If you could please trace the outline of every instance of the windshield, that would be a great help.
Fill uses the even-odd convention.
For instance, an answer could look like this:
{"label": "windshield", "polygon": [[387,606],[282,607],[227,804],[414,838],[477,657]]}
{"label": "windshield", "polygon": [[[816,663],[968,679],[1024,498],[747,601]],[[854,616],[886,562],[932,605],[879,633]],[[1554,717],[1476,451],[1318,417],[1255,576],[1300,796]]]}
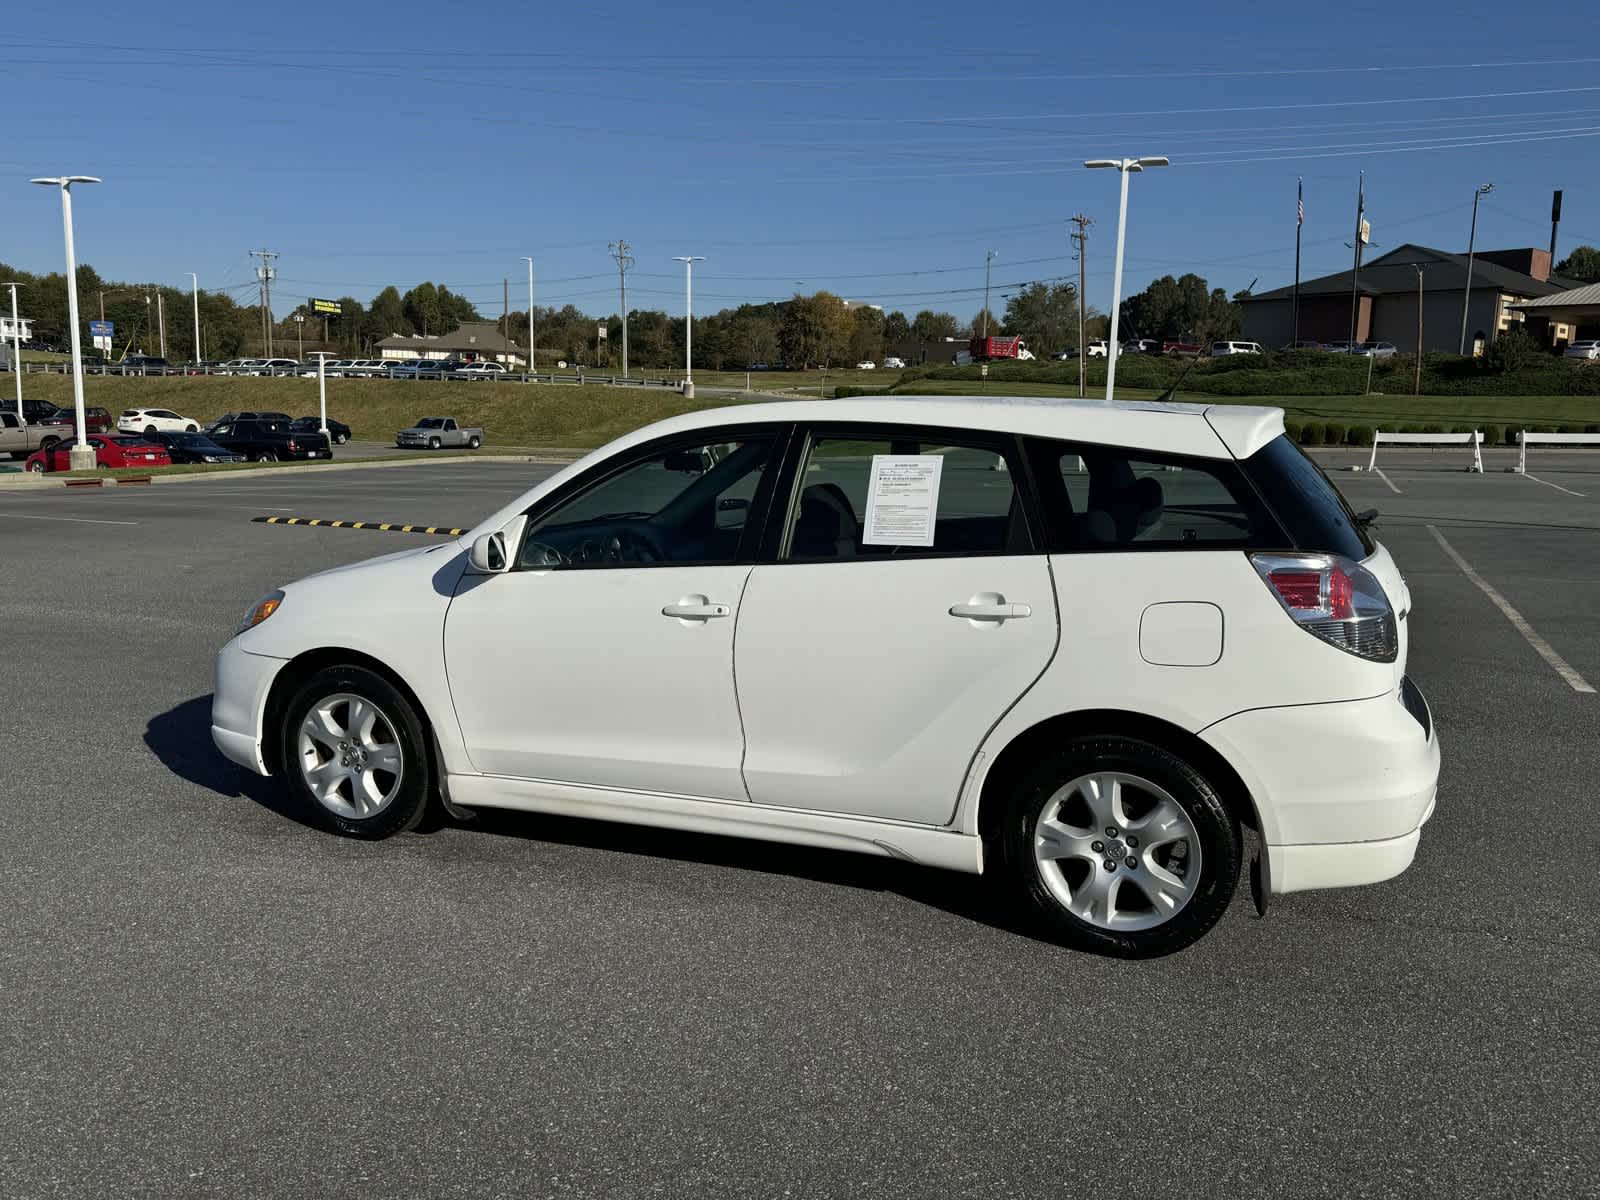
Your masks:
{"label": "windshield", "polygon": [[1286,435],[1280,435],[1242,463],[1243,470],[1274,511],[1299,548],[1343,555],[1359,562],[1375,551],[1376,545],[1357,521],[1347,502],[1317,464]]}
{"label": "windshield", "polygon": [[443,418],[425,418],[418,422],[416,428],[429,429],[442,428],[444,424]]}

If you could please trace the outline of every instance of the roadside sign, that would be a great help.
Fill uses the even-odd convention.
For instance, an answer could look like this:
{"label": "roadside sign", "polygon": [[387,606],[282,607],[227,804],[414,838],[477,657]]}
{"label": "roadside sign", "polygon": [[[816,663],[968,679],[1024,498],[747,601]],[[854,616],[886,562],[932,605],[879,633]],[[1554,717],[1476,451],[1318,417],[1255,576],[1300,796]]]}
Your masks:
{"label": "roadside sign", "polygon": [[597,339],[605,340],[608,339],[608,330],[606,325],[602,323],[597,325]]}
{"label": "roadside sign", "polygon": [[112,338],[109,336],[94,336],[90,339],[94,347],[108,355],[112,354]]}
{"label": "roadside sign", "polygon": [[114,334],[114,323],[106,320],[92,320],[88,323],[91,337],[98,339],[104,338],[109,340]]}
{"label": "roadside sign", "polygon": [[342,315],[342,307],[338,301],[324,299],[310,298],[309,305],[311,310],[315,315],[336,316]]}

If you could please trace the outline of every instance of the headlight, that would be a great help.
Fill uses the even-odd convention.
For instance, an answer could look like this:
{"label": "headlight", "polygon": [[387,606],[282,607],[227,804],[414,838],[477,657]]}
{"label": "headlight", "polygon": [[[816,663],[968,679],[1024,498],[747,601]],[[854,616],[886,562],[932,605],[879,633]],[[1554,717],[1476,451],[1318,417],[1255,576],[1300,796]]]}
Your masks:
{"label": "headlight", "polygon": [[209,463],[214,463],[220,461],[215,456],[209,455],[203,456],[203,461]]}
{"label": "headlight", "polygon": [[262,597],[251,606],[235,631],[236,636],[262,623],[275,613],[283,602],[285,595],[281,590],[275,590]]}

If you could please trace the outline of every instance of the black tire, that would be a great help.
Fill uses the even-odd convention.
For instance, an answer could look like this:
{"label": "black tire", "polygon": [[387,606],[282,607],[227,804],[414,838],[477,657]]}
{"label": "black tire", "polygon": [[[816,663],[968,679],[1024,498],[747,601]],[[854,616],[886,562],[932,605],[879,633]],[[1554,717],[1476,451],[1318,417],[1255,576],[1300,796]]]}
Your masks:
{"label": "black tire", "polygon": [[255,455],[254,460],[259,463],[272,463],[277,461],[277,455],[272,450],[261,450]]}
{"label": "black tire", "polygon": [[[287,704],[279,732],[280,756],[286,786],[317,824],[338,834],[375,841],[416,828],[424,818],[432,788],[427,736],[420,718],[409,700],[382,675],[355,665],[338,665],[322,669],[305,681]],[[394,795],[383,808],[370,817],[354,818],[331,811],[313,792],[301,772],[300,726],[314,705],[329,697],[341,693],[357,696],[376,706],[387,719],[403,760]]]}
{"label": "black tire", "polygon": [[475,450],[481,447],[481,438],[474,436],[469,439],[468,445],[469,449]]}
{"label": "black tire", "polygon": [[437,450],[442,447],[442,440],[438,437],[431,437],[428,444],[430,449]]}
{"label": "black tire", "polygon": [[[1114,957],[1145,958],[1170,954],[1195,942],[1215,925],[1227,908],[1237,884],[1242,858],[1241,829],[1208,779],[1184,759],[1155,744],[1124,736],[1088,736],[1073,739],[1039,763],[1005,800],[1006,807],[994,850],[998,851],[1005,882],[1030,917],[1051,938],[1074,947]],[[1049,887],[1034,851],[1038,820],[1057,792],[1074,779],[1100,772],[1116,772],[1144,779],[1164,790],[1192,824],[1199,846],[1200,880],[1182,906],[1163,922],[1134,932],[1105,927],[1071,912]],[[1168,858],[1165,867],[1177,866],[1179,874],[1195,859],[1184,842],[1185,859]],[[1150,798],[1134,789],[1129,804],[1138,805]],[[1159,848],[1157,854],[1176,855],[1177,845]],[[1137,888],[1129,897],[1136,902],[1146,894]],[[1141,869],[1149,870],[1136,851],[1132,854]],[[1098,873],[1101,867],[1094,862],[1085,871]]]}
{"label": "black tire", "polygon": [[147,438],[154,436],[158,431],[154,425],[147,425],[143,432],[143,436]]}
{"label": "black tire", "polygon": [[339,445],[345,445],[349,440],[349,435],[340,433],[335,435],[335,443]]}
{"label": "black tire", "polygon": [[43,460],[38,460],[27,464],[26,470],[30,473],[41,474],[47,469]]}
{"label": "black tire", "polygon": [[193,423],[186,424],[185,432],[192,433],[198,433],[198,426]]}
{"label": "black tire", "polygon": [[39,449],[48,454],[62,440],[58,438],[46,438],[40,441]]}

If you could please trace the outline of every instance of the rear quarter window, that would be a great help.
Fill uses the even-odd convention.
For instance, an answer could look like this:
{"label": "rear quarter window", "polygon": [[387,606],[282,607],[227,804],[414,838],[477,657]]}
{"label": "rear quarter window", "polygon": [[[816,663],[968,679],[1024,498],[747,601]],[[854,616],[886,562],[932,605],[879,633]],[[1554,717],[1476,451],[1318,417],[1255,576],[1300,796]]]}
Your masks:
{"label": "rear quarter window", "polygon": [[1375,550],[1375,544],[1356,520],[1349,504],[1320,467],[1297,445],[1286,436],[1280,436],[1242,462],[1242,470],[1266,502],[1298,548],[1342,555],[1360,562]]}

